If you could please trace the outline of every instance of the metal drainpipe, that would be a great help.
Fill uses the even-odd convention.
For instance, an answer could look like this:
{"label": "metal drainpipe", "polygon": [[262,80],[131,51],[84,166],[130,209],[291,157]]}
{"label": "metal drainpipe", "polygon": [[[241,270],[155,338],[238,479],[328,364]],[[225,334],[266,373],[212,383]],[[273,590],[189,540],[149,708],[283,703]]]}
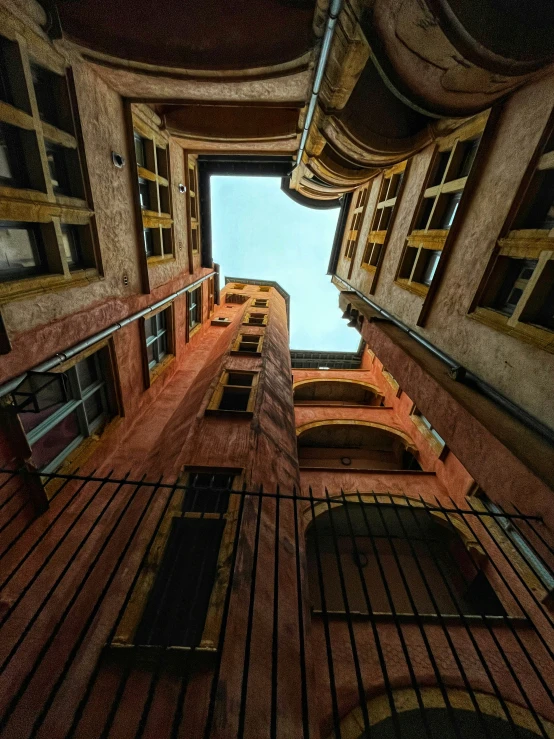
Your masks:
{"label": "metal drainpipe", "polygon": [[315,110],[329,54],[337,20],[342,6],[342,0],[331,0],[329,8],[327,21],[322,42],[321,50],[316,68],[310,101],[300,142],[295,167],[301,163],[309,131]]}
{"label": "metal drainpipe", "polygon": [[[134,314],[116,323],[86,339],[32,368],[32,371],[42,372],[46,372],[61,364],[71,357],[75,356],[86,349],[90,346],[110,336],[122,328],[175,299],[177,297],[194,288],[216,273],[210,273],[163,299]],[[13,391],[26,376],[26,372],[0,386],[0,398]]]}
{"label": "metal drainpipe", "polygon": [[487,383],[444,353],[424,338],[352,286],[334,274],[336,281],[342,284],[346,291],[353,292],[363,301],[389,321],[406,333],[449,367],[449,371],[452,379],[474,387],[484,395],[499,405],[508,413],[513,416],[520,422],[552,443],[554,443],[554,431],[543,424],[504,396]]}

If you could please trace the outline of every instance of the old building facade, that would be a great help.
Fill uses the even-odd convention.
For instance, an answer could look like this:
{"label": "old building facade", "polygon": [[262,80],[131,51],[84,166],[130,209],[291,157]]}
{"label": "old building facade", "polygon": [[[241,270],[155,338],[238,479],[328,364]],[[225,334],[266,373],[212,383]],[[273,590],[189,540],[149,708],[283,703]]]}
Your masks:
{"label": "old building facade", "polygon": [[[236,5],[119,2],[117,19],[97,0],[40,4],[30,0],[0,2],[0,735],[7,738],[180,737],[504,738],[554,737],[553,514],[554,467],[552,390],[554,329],[552,8],[546,3],[436,2],[251,0]],[[210,177],[229,173],[280,177],[282,191],[305,206],[341,208],[329,269],[344,317],[361,336],[358,353],[289,350],[290,296],[277,282],[220,275],[212,259]]]}

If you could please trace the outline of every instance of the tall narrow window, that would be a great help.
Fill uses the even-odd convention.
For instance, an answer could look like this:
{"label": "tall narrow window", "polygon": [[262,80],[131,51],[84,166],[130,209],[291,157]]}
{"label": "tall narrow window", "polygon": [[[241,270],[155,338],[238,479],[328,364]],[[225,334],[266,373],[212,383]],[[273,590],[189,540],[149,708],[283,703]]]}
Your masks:
{"label": "tall narrow window", "polygon": [[259,325],[257,326],[267,325],[268,317],[268,313],[258,313],[252,312],[245,315],[243,323],[245,325]]}
{"label": "tall narrow window", "polygon": [[269,299],[255,299],[253,303],[254,307],[268,308]]}
{"label": "tall narrow window", "polygon": [[200,247],[200,217],[198,175],[198,167],[197,156],[192,154],[185,154],[186,167],[187,187],[187,204],[188,230],[190,250],[193,255],[199,253]]}
{"label": "tall narrow window", "polygon": [[208,319],[212,316],[215,306],[215,278],[213,277],[208,280]]}
{"label": "tall narrow window", "polygon": [[104,348],[78,362],[64,372],[67,381],[68,401],[52,405],[39,413],[21,413],[20,418],[32,451],[32,458],[35,465],[44,472],[50,472],[58,468],[71,452],[75,450],[85,438],[97,432],[112,414],[110,410],[108,380],[110,369],[108,349]]}
{"label": "tall narrow window", "polygon": [[172,354],[172,343],[171,306],[144,320],[144,327],[146,358],[148,369],[150,373],[168,356]]}
{"label": "tall narrow window", "polygon": [[528,184],[521,198],[521,203],[505,236],[499,240],[487,271],[488,278],[481,292],[473,317],[517,337],[536,344],[550,352],[554,352],[554,137],[552,132],[542,148],[538,162],[528,179]]}
{"label": "tall narrow window", "polygon": [[441,452],[445,446],[445,442],[444,440],[432,425],[428,419],[418,410],[414,409],[411,416],[413,422],[432,445],[436,452]]}
{"label": "tall narrow window", "polygon": [[376,206],[361,262],[362,267],[370,272],[375,273],[377,268],[381,264],[387,240],[387,236],[392,227],[397,206],[401,192],[407,165],[407,160],[384,172],[379,192],[378,201]]}
{"label": "tall narrow window", "polygon": [[188,292],[187,293],[188,326],[189,336],[190,338],[190,332],[200,325],[202,320],[202,285],[196,289]]}
{"label": "tall narrow window", "polygon": [[219,411],[234,412],[244,414],[253,412],[257,388],[258,374],[254,372],[246,372],[230,370],[225,370],[222,375],[215,392],[208,407],[208,411],[214,412]]}
{"label": "tall narrow window", "polygon": [[428,179],[415,221],[414,227],[406,242],[397,274],[397,284],[421,295],[425,295],[436,273],[448,232],[454,221],[468,177],[475,160],[481,137],[474,134],[470,137],[464,138],[464,131],[454,143],[439,149],[432,162]]}
{"label": "tall narrow window", "polygon": [[344,255],[346,259],[350,260],[355,256],[359,235],[362,225],[364,215],[369,193],[369,184],[360,188],[355,195],[354,207],[352,208],[350,221]]}
{"label": "tall narrow window", "polygon": [[169,175],[169,147],[166,140],[153,124],[147,124],[137,114],[133,114],[135,163],[137,180],[137,191],[143,229],[143,238],[146,257],[150,259],[168,258],[174,255],[172,227],[172,214]]}

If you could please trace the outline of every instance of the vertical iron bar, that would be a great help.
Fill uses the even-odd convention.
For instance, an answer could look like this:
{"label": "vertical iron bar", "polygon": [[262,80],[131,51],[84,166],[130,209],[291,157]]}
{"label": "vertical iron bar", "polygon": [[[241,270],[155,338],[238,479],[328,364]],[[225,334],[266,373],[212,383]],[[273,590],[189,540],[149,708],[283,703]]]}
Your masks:
{"label": "vertical iron bar", "polygon": [[325,592],[325,588],[319,543],[319,535],[317,529],[317,518],[315,514],[314,498],[312,494],[312,488],[309,486],[309,495],[312,519],[311,524],[314,530],[314,545],[316,557],[318,581],[321,600],[322,616],[326,648],[329,677],[329,687],[331,695],[332,711],[334,729],[335,735],[334,739],[341,739],[340,718],[338,707],[335,676],[329,625],[329,620]]}
{"label": "vertical iron bar", "polygon": [[301,697],[303,729],[304,739],[309,739],[309,713],[307,687],[306,657],[304,636],[304,604],[302,594],[302,577],[300,557],[300,541],[298,519],[298,502],[296,485],[293,489],[294,498],[292,503],[293,507],[295,546],[295,557],[297,589],[297,603],[299,630],[299,647],[301,683]]}

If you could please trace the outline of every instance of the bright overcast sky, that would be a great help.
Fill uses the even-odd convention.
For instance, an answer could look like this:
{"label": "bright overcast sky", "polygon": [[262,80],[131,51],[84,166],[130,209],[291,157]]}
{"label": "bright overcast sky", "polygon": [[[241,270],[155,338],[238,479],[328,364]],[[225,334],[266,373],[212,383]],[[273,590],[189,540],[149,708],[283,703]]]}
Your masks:
{"label": "bright overcast sky", "polygon": [[220,264],[222,277],[227,276],[276,281],[290,294],[291,312],[291,332],[290,345],[292,349],[331,351],[356,351],[360,340],[359,333],[345,324],[338,306],[339,293],[326,273],[337,221],[339,209],[317,210],[298,205],[281,191],[279,178],[258,177],[211,176],[213,259]]}

